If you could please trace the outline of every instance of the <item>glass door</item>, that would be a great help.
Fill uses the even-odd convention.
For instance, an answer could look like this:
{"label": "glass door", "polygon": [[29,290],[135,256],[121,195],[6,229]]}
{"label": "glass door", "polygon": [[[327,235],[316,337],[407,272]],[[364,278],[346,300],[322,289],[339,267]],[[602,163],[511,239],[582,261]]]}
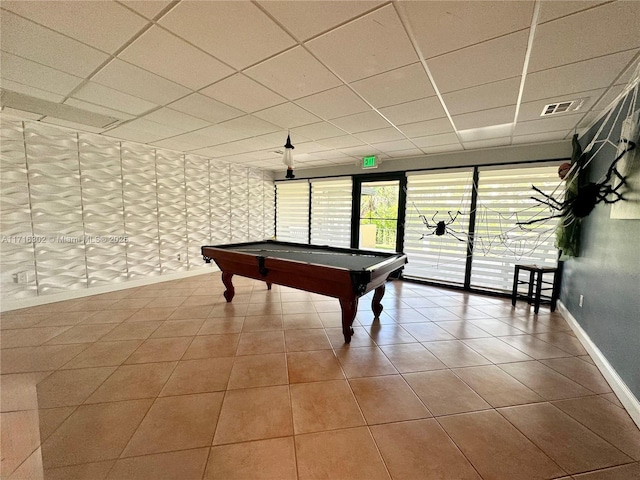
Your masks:
{"label": "glass door", "polygon": [[355,241],[354,248],[394,252],[402,250],[404,219],[404,194],[403,185],[406,181],[404,177],[400,178],[368,180],[364,178],[355,179],[354,192],[356,196],[354,204],[354,211],[357,206],[357,215],[353,215],[355,222],[352,237]]}

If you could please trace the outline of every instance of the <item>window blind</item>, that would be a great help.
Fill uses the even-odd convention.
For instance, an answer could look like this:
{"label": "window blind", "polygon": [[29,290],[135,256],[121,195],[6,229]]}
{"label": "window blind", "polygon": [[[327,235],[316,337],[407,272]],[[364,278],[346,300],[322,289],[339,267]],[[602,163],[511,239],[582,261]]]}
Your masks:
{"label": "window blind", "polygon": [[276,183],[276,238],[281,241],[286,241],[300,243],[309,243],[309,190],[310,186],[307,180],[296,181],[280,182]]}
{"label": "window blind", "polygon": [[[407,204],[404,249],[409,261],[404,270],[403,276],[461,285],[464,283],[467,252],[467,234],[471,201],[473,174],[472,170],[466,169],[441,173],[408,173],[407,178]],[[444,235],[436,235],[436,224],[441,221],[445,222],[446,229]]]}
{"label": "window blind", "polygon": [[351,233],[352,191],[352,180],[349,176],[344,178],[311,180],[311,243],[318,245],[327,245],[346,248],[350,247]]}
{"label": "window blind", "polygon": [[530,188],[533,185],[561,200],[564,195],[564,187],[560,183],[557,173],[557,165],[549,166],[503,169],[480,168],[476,217],[474,250],[471,277],[471,286],[500,291],[511,291],[515,264],[535,264],[539,266],[556,266],[558,253],[554,245],[557,220],[553,220],[520,227],[515,223],[536,218],[542,218],[549,215],[548,209],[533,200],[531,196],[542,197]]}

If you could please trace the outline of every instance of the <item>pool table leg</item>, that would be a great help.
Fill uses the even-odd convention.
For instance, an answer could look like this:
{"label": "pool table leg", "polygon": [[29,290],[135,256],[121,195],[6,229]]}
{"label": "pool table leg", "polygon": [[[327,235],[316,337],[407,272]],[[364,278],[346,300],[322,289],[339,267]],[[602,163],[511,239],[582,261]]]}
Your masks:
{"label": "pool table leg", "polygon": [[379,317],[383,309],[381,302],[385,292],[385,285],[383,284],[375,289],[372,301],[372,310],[376,319]]}
{"label": "pool table leg", "polygon": [[352,336],[354,332],[352,326],[357,311],[358,301],[358,297],[352,297],[354,298],[342,297],[339,299],[342,311],[342,324],[343,334],[345,339],[345,343],[349,344]]}
{"label": "pool table leg", "polygon": [[232,281],[233,274],[224,272],[222,274],[222,280],[227,290],[224,292],[224,296],[227,302],[231,302],[235,294],[235,290]]}

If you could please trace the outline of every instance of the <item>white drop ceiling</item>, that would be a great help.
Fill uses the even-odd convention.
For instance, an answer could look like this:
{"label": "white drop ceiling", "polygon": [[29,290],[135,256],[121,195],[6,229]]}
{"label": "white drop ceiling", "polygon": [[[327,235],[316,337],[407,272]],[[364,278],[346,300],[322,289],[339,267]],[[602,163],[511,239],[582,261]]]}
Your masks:
{"label": "white drop ceiling", "polygon": [[[68,106],[66,119],[51,116],[60,109],[51,108],[44,114],[19,109],[20,104],[3,106],[6,114],[269,170],[283,170],[281,151],[290,131],[297,169],[352,164],[364,155],[374,154],[386,161],[431,154],[500,146],[543,143],[565,140],[586,127],[625,89],[640,59],[640,1],[558,1],[554,0],[490,1],[187,1],[0,1],[1,32],[1,87],[14,99],[34,97],[48,102],[27,101],[32,106],[51,102]],[[545,118],[539,116],[546,104],[584,98],[582,109]],[[103,129],[80,121],[88,111],[120,121]],[[74,108],[79,109],[78,122],[71,121]]]}

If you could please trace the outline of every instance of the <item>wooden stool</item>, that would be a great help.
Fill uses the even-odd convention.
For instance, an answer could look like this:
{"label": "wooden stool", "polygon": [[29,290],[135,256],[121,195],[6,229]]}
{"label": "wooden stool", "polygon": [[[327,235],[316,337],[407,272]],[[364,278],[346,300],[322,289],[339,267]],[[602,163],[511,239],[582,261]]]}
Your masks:
{"label": "wooden stool", "polygon": [[[516,264],[515,268],[512,295],[512,305],[515,306],[517,298],[524,298],[529,304],[534,303],[534,313],[537,314],[541,303],[550,303],[550,308],[551,312],[555,311],[558,297],[559,276],[557,267],[539,267],[536,265],[522,265]],[[527,295],[518,295],[518,286],[521,284],[528,284],[528,290]],[[520,270],[529,271],[529,276],[528,280],[519,280]],[[542,276],[546,273],[553,273],[553,281],[544,281]],[[547,291],[551,290],[551,296],[542,296],[542,291]],[[551,286],[543,288],[543,284]],[[535,286],[535,294],[534,291],[534,284]]]}

